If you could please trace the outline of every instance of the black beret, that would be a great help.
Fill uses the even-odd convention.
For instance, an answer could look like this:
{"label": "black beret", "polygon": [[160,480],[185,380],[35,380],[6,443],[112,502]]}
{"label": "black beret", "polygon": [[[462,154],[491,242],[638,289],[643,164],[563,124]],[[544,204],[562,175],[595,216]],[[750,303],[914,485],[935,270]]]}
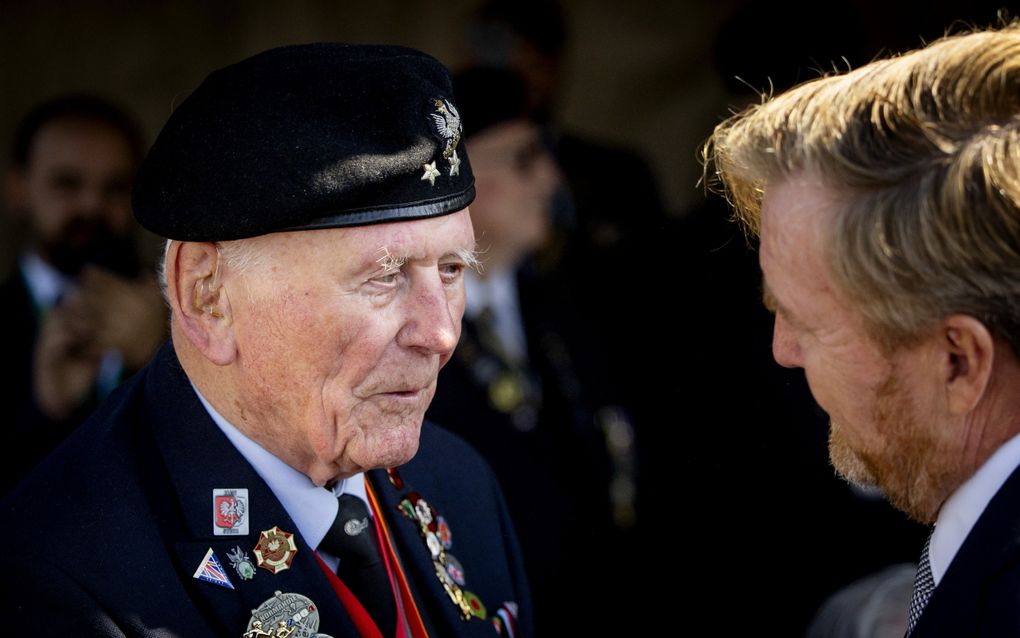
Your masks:
{"label": "black beret", "polygon": [[190,241],[232,240],[280,231],[351,226],[433,217],[464,209],[474,198],[474,179],[461,141],[462,129],[447,70],[434,57],[403,47],[320,43],[275,48],[212,73],[173,113],[145,158],[134,184],[133,207],[140,224],[166,238]]}

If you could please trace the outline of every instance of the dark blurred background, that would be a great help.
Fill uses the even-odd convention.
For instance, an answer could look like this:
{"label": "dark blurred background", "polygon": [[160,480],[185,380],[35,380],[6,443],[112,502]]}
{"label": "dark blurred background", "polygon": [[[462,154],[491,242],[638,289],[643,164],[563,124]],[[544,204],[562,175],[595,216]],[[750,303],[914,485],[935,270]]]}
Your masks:
{"label": "dark blurred background", "polygon": [[[865,62],[880,52],[902,50],[938,36],[956,20],[993,23],[1000,3],[981,1],[883,2],[879,0],[838,1],[820,5],[779,2],[627,0],[567,0],[562,3],[568,32],[561,89],[556,104],[556,118],[578,132],[642,152],[651,165],[669,214],[682,215],[703,198],[695,185],[699,170],[695,149],[743,89],[736,75],[755,88],[766,88],[770,77],[777,88],[817,74],[814,69]],[[135,109],[152,139],[175,103],[213,69],[272,46],[316,40],[398,43],[423,49],[456,70],[468,62],[464,25],[477,0],[341,2],[326,0],[268,1],[79,0],[72,2],[3,0],[0,4],[0,147],[8,149],[14,124],[30,106],[51,95],[71,91],[95,91]],[[4,224],[0,229],[0,266],[10,267],[15,239]]]}
{"label": "dark blurred background", "polygon": [[[561,64],[549,118],[555,128],[605,149],[628,152],[602,166],[585,165],[578,181],[565,164],[580,227],[592,220],[578,257],[552,256],[560,276],[578,283],[578,313],[607,353],[618,400],[629,412],[637,440],[637,513],[626,534],[594,548],[583,578],[602,592],[589,608],[565,591],[570,604],[547,612],[578,628],[680,634],[708,624],[717,635],[801,635],[821,601],[838,588],[892,563],[916,560],[925,532],[873,495],[850,488],[834,477],[826,459],[826,418],[813,404],[800,372],[782,370],[770,360],[771,317],[761,308],[755,250],[726,219],[725,205],[699,187],[698,146],[727,113],[827,70],[859,66],[880,55],[911,49],[969,23],[986,26],[997,22],[1001,2],[838,0],[822,5],[748,1],[564,0]],[[53,95],[81,91],[103,95],[136,112],[151,142],[172,109],[210,71],[272,46],[319,40],[405,44],[429,52],[456,71],[479,62],[477,35],[467,27],[479,4],[475,0],[340,2],[326,0],[217,2],[79,0],[75,2],[1,0],[0,16],[0,149],[9,149],[15,124],[31,106]],[[0,218],[0,276],[12,269],[23,237],[6,215]],[[601,208],[585,201],[585,186],[598,181]],[[649,170],[623,170],[639,157]],[[0,153],[0,170],[9,167],[9,152]]]}

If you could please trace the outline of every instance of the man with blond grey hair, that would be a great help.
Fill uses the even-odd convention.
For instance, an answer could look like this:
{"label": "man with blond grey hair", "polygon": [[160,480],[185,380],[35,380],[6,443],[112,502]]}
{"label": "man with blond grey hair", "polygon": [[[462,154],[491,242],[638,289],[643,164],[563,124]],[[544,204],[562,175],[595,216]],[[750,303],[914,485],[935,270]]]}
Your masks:
{"label": "man with blond grey hair", "polygon": [[922,555],[910,608],[910,636],[1020,636],[1020,384],[1020,23],[943,39],[920,50],[802,85],[720,123],[705,148],[707,177],[729,197],[747,230],[759,237],[765,301],[776,312],[773,355],[783,366],[804,368],[814,397],[830,416],[830,459],[838,472],[853,483],[880,486],[892,503],[920,522],[936,524]]}
{"label": "man with blond grey hair", "polygon": [[457,345],[465,299],[463,273],[473,264],[475,239],[467,207],[474,197],[474,182],[448,73],[435,59],[409,48],[321,43],[273,49],[212,73],[172,114],[139,170],[131,203],[142,225],[168,239],[164,270],[172,338],[150,365],[123,386],[2,504],[2,524],[15,551],[7,557],[3,608],[36,636],[243,636],[247,638],[531,636],[531,610],[521,556],[497,480],[480,456],[460,439],[423,420],[440,371]]}

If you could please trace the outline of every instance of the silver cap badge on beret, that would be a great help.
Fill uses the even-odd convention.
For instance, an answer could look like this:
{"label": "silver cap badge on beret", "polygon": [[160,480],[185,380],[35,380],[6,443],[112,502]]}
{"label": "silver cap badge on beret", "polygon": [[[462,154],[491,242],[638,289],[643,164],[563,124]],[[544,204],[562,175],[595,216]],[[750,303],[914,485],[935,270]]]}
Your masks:
{"label": "silver cap badge on beret", "polygon": [[463,131],[459,111],[448,101],[440,99],[435,99],[434,104],[437,112],[430,114],[435,124],[436,131],[446,143],[443,153],[444,158],[449,159],[460,140]]}
{"label": "silver cap badge on beret", "polygon": [[460,161],[456,153],[456,148],[462,137],[463,129],[459,112],[452,103],[444,99],[433,99],[436,112],[430,114],[436,131],[445,144],[443,151],[443,156],[450,164],[449,176],[458,176]]}

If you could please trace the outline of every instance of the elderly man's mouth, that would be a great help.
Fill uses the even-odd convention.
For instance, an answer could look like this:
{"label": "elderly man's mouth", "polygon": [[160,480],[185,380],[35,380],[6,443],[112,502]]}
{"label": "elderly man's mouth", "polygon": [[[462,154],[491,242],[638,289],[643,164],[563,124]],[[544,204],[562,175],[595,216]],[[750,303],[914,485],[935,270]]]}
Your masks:
{"label": "elderly man's mouth", "polygon": [[376,396],[385,400],[409,404],[419,404],[427,395],[427,390],[424,388],[411,390],[400,390],[376,393]]}

